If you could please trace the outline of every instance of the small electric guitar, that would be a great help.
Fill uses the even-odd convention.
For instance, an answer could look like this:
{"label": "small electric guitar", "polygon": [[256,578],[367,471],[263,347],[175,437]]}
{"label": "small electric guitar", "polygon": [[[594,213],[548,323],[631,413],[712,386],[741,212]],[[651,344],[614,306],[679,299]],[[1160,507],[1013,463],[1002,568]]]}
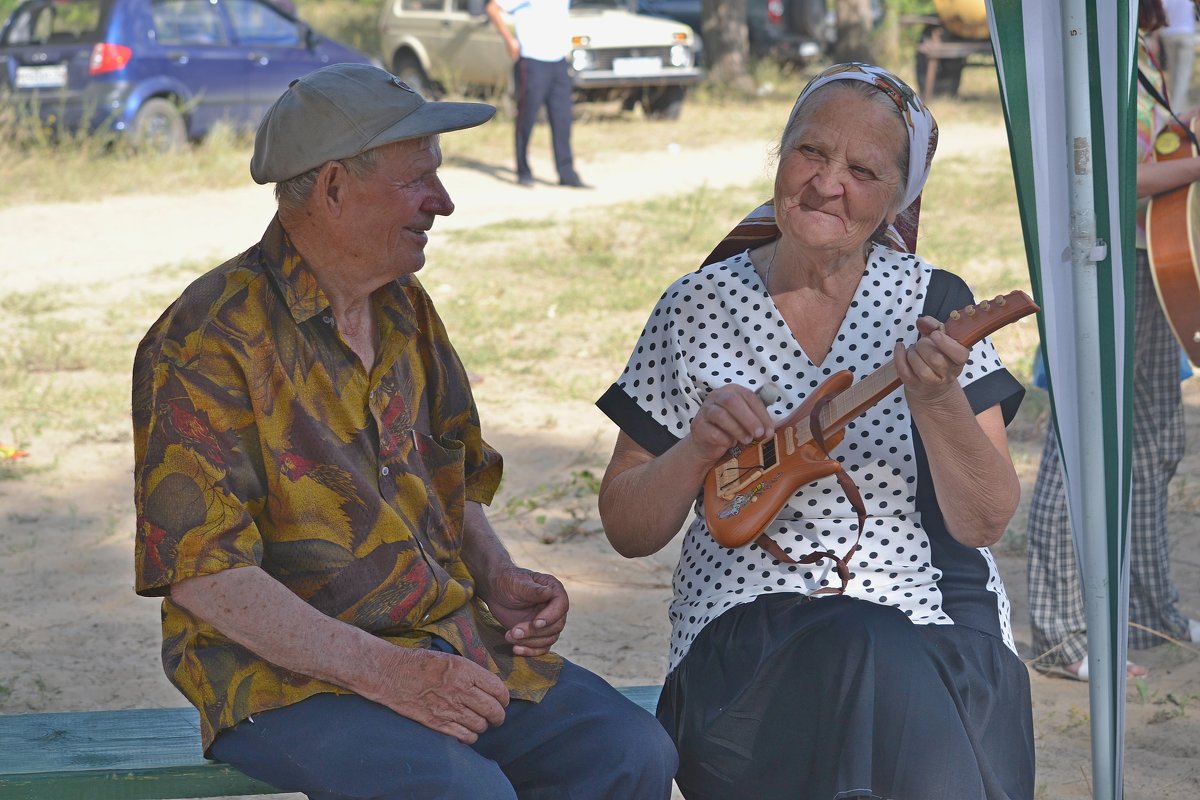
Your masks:
{"label": "small electric guitar", "polygon": [[[841,464],[827,455],[844,437],[844,428],[849,422],[897,388],[902,383],[891,360],[855,384],[852,371],[846,370],[833,374],[807,398],[801,406],[777,426],[772,436],[735,448],[707,474],[703,491],[705,517],[712,536],[720,545],[734,549],[752,541],[769,525],[796,490],[818,479],[837,473]],[[955,311],[944,324],[945,333],[968,348],[993,332],[1039,309],[1027,294],[1019,290]],[[814,437],[813,429],[818,425],[823,444]],[[933,332],[920,327],[923,334]]]}
{"label": "small electric guitar", "polygon": [[[1192,364],[1200,366],[1200,187],[1193,183],[1151,198],[1147,214],[1147,235],[1149,256],[1156,293],[1173,332]],[[1171,120],[1159,133],[1155,141],[1154,156],[1156,163],[1200,155],[1183,127]],[[1197,122],[1192,122],[1193,131],[1197,130]]]}

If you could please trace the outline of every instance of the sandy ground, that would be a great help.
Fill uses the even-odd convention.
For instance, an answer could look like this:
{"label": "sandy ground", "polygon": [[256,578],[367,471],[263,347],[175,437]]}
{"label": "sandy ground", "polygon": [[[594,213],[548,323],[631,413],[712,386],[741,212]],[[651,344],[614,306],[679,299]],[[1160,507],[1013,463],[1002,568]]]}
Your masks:
{"label": "sandy ground", "polygon": [[[158,603],[132,593],[131,450],[123,425],[84,444],[49,432],[35,441],[25,463],[37,476],[0,483],[0,713],[183,705],[160,671]],[[651,558],[629,562],[611,552],[601,534],[592,496],[554,496],[544,488],[550,480],[585,471],[601,475],[615,431],[589,403],[517,402],[501,399],[485,379],[479,391],[486,436],[506,454],[507,477],[492,518],[520,562],[561,576],[572,596],[571,621],[557,650],[619,685],[660,682],[666,668],[667,614],[674,546]],[[0,210],[0,241],[4,242],[3,280],[8,291],[30,291],[62,282],[127,284],[144,278],[157,267],[182,260],[215,263],[255,242],[273,211],[269,190],[248,183],[247,189],[174,195],[117,197],[98,203],[41,205]],[[430,247],[430,265],[437,265],[437,232],[519,217],[582,213],[589,207],[679,191],[742,184],[769,173],[768,142],[745,142],[704,150],[673,149],[656,153],[580,161],[580,170],[597,188],[584,192],[543,185],[527,190],[495,176],[496,170],[444,169],[444,180],[459,206],[455,215],[437,224]],[[1193,798],[1200,794],[1200,657],[1169,645],[1134,655],[1153,669],[1149,681],[1128,691],[1126,763],[1128,798]],[[1032,674],[1039,758],[1039,799],[1091,798],[1088,686]],[[1184,609],[1200,617],[1200,503],[1186,498],[1173,508],[1175,570]],[[983,157],[1006,158],[1004,131],[967,126],[943,131],[940,157],[970,147]],[[1030,658],[1023,555],[1015,551],[999,557],[1014,605],[1014,622],[1023,657]],[[1037,420],[1026,419],[1012,432],[1014,449],[1036,453],[1041,441]],[[1187,386],[1193,444],[1200,385]],[[539,498],[536,515],[505,501],[522,496]],[[1192,454],[1182,476],[1185,485],[1197,467]],[[571,525],[548,525],[535,517],[540,514]],[[62,237],[63,219],[70,219],[72,236]],[[535,170],[552,175],[550,165],[535,163]],[[1033,475],[1022,476],[1028,491]]]}

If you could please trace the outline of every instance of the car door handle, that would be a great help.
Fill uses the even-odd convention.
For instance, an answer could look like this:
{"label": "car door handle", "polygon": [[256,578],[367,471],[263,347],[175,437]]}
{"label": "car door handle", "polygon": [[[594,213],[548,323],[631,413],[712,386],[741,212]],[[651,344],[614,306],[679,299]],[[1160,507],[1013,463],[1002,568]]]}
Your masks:
{"label": "car door handle", "polygon": [[256,53],[252,52],[246,57],[250,60],[253,61],[262,66],[266,66],[270,63],[270,59],[268,55],[264,53]]}
{"label": "car door handle", "polygon": [[165,55],[168,59],[182,65],[189,63],[189,57],[187,53],[182,51],[170,51]]}

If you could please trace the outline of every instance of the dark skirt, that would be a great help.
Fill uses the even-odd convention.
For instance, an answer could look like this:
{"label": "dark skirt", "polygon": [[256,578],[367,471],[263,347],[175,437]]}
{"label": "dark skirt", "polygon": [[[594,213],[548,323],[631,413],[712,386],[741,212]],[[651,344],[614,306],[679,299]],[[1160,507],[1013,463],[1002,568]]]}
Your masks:
{"label": "dark skirt", "polygon": [[729,610],[703,629],[678,667],[666,678],[657,717],[674,738],[682,761],[676,781],[687,800],[842,800],[846,798],[885,798],[889,800],[1032,800],[1034,793],[1034,745],[1028,670],[1018,657],[996,637],[958,625],[913,625],[902,611],[846,596],[811,599],[795,594],[767,595]]}

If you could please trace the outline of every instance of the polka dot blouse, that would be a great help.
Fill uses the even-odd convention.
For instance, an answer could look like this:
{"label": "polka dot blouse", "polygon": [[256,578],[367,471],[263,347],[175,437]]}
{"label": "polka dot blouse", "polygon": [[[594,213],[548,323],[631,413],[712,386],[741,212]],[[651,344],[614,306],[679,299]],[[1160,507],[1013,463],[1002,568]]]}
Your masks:
{"label": "polka dot blouse", "polygon": [[[754,388],[773,381],[782,395],[768,410],[779,420],[789,415],[832,374],[849,368],[859,379],[892,360],[897,338],[909,345],[917,339],[916,320],[922,313],[942,318],[974,301],[962,280],[913,256],[876,246],[828,355],[820,365],[814,364],[794,339],[745,252],[676,280],[657,303],[619,380],[597,404],[629,436],[652,453],[661,454],[687,434],[691,421],[709,392],[731,382]],[[901,387],[882,399],[847,426],[844,440],[832,452],[860,490],[868,515],[859,550],[852,559],[848,595],[899,608],[916,624],[964,624],[999,637],[1015,650],[1005,589],[990,551],[962,546],[946,530],[934,496],[927,462]],[[828,558],[814,565],[782,564],[753,544],[733,550],[720,546],[709,535],[699,498],[674,573],[670,667],[676,667],[703,626],[730,608],[770,592],[808,593],[841,582]],[[855,540],[859,519],[832,475],[797,491],[766,531],[794,559],[819,549],[845,553]],[[959,379],[976,413],[999,403],[1010,420],[1024,391],[1002,365],[988,339],[976,345]]]}

